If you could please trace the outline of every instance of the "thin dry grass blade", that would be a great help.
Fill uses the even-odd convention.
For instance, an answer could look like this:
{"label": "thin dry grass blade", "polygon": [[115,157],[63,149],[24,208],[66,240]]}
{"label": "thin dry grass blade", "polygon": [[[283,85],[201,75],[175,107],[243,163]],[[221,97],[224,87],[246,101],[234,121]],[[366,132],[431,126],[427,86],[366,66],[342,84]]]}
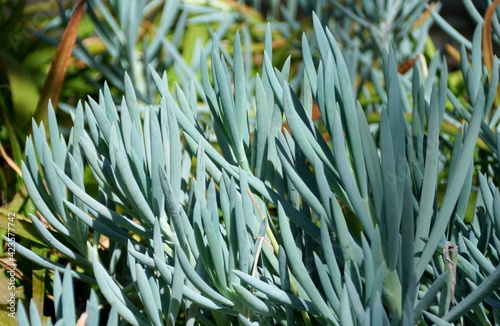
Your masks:
{"label": "thin dry grass blade", "polygon": [[490,78],[492,74],[493,60],[493,55],[494,57],[493,49],[491,31],[492,18],[496,8],[500,4],[500,0],[495,0],[487,9],[484,16],[484,21],[482,33],[483,62],[486,67],[488,71]]}
{"label": "thin dry grass blade", "polygon": [[445,47],[446,53],[450,55],[456,62],[460,62],[460,51],[458,50],[452,45],[448,43],[444,45],[446,46]]}
{"label": "thin dry grass blade", "polygon": [[432,11],[434,11],[436,6],[436,3],[434,2],[429,4],[428,9],[425,10],[422,14],[415,22],[412,27],[412,30],[414,30],[423,25],[431,16]]}

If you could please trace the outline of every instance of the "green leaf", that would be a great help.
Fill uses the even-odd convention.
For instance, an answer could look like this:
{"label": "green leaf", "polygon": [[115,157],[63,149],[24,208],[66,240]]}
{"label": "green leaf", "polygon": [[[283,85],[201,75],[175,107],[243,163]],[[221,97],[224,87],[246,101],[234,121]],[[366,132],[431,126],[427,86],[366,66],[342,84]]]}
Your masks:
{"label": "green leaf", "polygon": [[309,44],[309,42],[307,39],[306,33],[302,33],[302,54],[304,59],[305,71],[309,81],[313,94],[316,94],[317,88],[317,77],[314,66],[313,62],[313,58]]}
{"label": "green leaf", "polygon": [[317,254],[313,252],[315,264],[320,280],[321,284],[323,288],[327,299],[327,303],[331,306],[334,311],[337,316],[340,311],[340,302],[338,296],[333,287],[331,277],[328,273],[326,268],[321,261]]}
{"label": "green leaf", "polygon": [[[428,241],[425,246],[421,256],[416,265],[416,279],[419,280],[436,249],[447,226],[466,177],[466,174],[456,173],[449,178],[447,190],[442,205],[430,234]],[[473,113],[468,130],[465,135],[464,143],[457,164],[455,171],[466,171],[473,158],[472,154],[474,150],[482,119],[484,110],[482,106],[481,96],[479,96],[478,105]]]}
{"label": "green leaf", "polygon": [[345,143],[341,119],[338,112],[334,112],[334,133],[332,136],[336,164],[342,183],[343,188],[349,201],[347,201],[353,208],[367,235],[368,239],[371,239],[373,232],[373,222],[369,212],[368,213],[366,203],[362,198],[356,183],[353,173],[347,160],[347,154],[345,150]]}
{"label": "green leaf", "polygon": [[349,300],[349,297],[347,288],[345,284],[344,283],[340,301],[340,324],[343,325],[355,325],[355,324],[351,311],[352,306]]}
{"label": "green leaf", "polygon": [[[66,269],[62,264],[55,263],[48,259],[40,256],[34,253],[30,250],[23,246],[18,243],[15,243],[16,252],[22,256],[41,266],[51,270],[56,270],[62,272]],[[84,274],[79,273],[72,271],[71,273],[74,278],[91,284],[95,284],[95,280],[91,278]],[[8,242],[10,240],[6,237],[3,239]]]}
{"label": "green leaf", "polygon": [[110,140],[110,152],[113,152],[116,158],[116,176],[127,199],[134,208],[138,214],[137,218],[139,218],[150,225],[153,225],[155,218],[147,201],[146,195],[140,187],[137,181],[141,181],[138,177],[134,176],[131,166],[130,161],[127,156],[123,145],[119,140],[116,129],[115,130],[114,125],[111,129]]}
{"label": "green leaf", "polygon": [[[172,28],[172,26],[175,22],[181,8],[179,0],[175,0],[163,4],[163,9],[161,12],[161,16],[159,24],[156,29],[156,33],[159,35],[166,35],[168,31]],[[160,48],[161,42],[160,38],[154,38],[151,43],[148,47],[146,54],[145,61],[150,62],[152,58],[157,55]]]}
{"label": "green leaf", "polygon": [[443,273],[436,278],[430,287],[426,291],[424,296],[420,299],[415,307],[413,314],[413,324],[416,324],[421,317],[422,313],[430,307],[436,296],[441,289],[445,284],[448,279],[448,273]]}
{"label": "green leaf", "polygon": [[87,300],[86,311],[87,314],[86,325],[92,326],[96,326],[99,325],[99,311],[97,295],[95,290],[91,288],[91,291],[89,299]]}
{"label": "green leaf", "polygon": [[219,302],[224,305],[233,306],[233,303],[217,292],[213,289],[199,276],[195,270],[191,265],[186,255],[178,245],[175,250],[179,264],[179,266],[183,271],[188,280],[203,294],[215,301]]}
{"label": "green leaf", "polygon": [[401,215],[402,203],[399,199],[398,188],[398,182],[401,177],[396,167],[396,159],[398,159],[395,149],[396,144],[393,143],[393,132],[395,132],[390,125],[390,121],[387,110],[383,110],[381,115],[380,132],[382,177],[384,194],[384,204],[380,223],[382,228],[384,249],[386,253],[387,263],[390,270],[394,270],[396,266],[400,248],[399,243],[399,231],[401,220]]}
{"label": "green leaf", "polygon": [[[167,326],[175,325],[180,309],[181,305],[182,297],[182,290],[184,286],[185,275],[184,274],[183,269],[179,268],[179,257],[178,252],[183,250],[177,245],[176,250],[173,280],[172,281],[172,286],[170,299],[167,317]],[[160,320],[158,320],[158,324],[161,324]]]}
{"label": "green leaf", "polygon": [[29,215],[36,229],[45,240],[45,242],[55,249],[69,258],[83,265],[87,266],[91,266],[90,262],[79,254],[74,251],[74,249],[69,248],[58,240],[43,224],[37,217],[30,213]]}
{"label": "green leaf", "polygon": [[104,297],[112,306],[117,308],[118,313],[128,322],[133,325],[149,325],[148,321],[144,319],[138,310],[128,298],[124,296],[120,289],[113,279],[109,275],[104,268],[98,261],[97,253],[94,253],[94,259],[92,260],[94,273],[95,274],[97,283]]}
{"label": "green leaf", "polygon": [[424,311],[424,313],[435,325],[440,326],[451,326],[454,324],[448,323],[442,319],[426,311]]}
{"label": "green leaf", "polygon": [[313,303],[307,300],[302,299],[298,297],[279,289],[275,286],[261,281],[249,275],[237,270],[233,270],[232,272],[246,283],[251,286],[260,291],[271,299],[275,300],[279,303],[284,304],[288,304],[292,306],[297,309],[302,310],[314,314],[318,314],[319,312]]}
{"label": "green leaf", "polygon": [[371,190],[371,195],[374,197],[373,202],[376,209],[376,216],[373,216],[374,219],[381,215],[381,211],[383,202],[383,190],[382,173],[379,156],[378,154],[376,145],[372,135],[364,112],[361,106],[359,104],[357,107],[358,121],[360,125],[359,129],[363,151],[363,155],[367,172],[367,175]]}
{"label": "green leaf", "polygon": [[[24,162],[22,162],[22,167],[23,177],[27,190],[30,195],[31,199],[39,211],[56,230],[69,237],[69,232],[67,229],[52,212],[50,208],[48,207],[47,202],[43,196],[38,190],[37,186],[33,180],[33,178]],[[30,166],[32,166],[33,162],[29,162]]]}
{"label": "green leaf", "polygon": [[[189,300],[198,305],[205,308],[223,313],[229,315],[235,315],[236,313],[232,310],[227,308],[212,300],[201,295],[197,292],[190,288],[186,286],[184,286],[182,291],[184,296]],[[167,265],[159,260],[159,259],[155,254],[153,257],[156,267],[160,273],[160,277],[165,280],[166,283],[170,285],[172,284],[173,276],[173,267]]]}
{"label": "green leaf", "polygon": [[[250,241],[247,229],[246,220],[242,204],[242,196],[236,188],[236,184],[233,179],[230,186],[229,196],[231,215],[231,222],[234,227],[232,230],[235,234],[237,241],[237,255],[238,259],[237,261],[238,269],[245,273],[249,273],[252,259],[250,251]],[[241,189],[248,189],[248,186]]]}
{"label": "green leaf", "polygon": [[64,190],[64,184],[59,180],[52,164],[54,164],[52,158],[48,144],[44,142],[43,153],[43,159],[41,159],[41,164],[49,193],[51,194],[51,198],[56,211],[60,217],[62,222],[66,224],[67,220],[66,212],[62,203]]}
{"label": "green leaf", "polygon": [[315,195],[302,179],[294,168],[290,158],[284,156],[285,150],[282,145],[278,143],[277,145],[278,149],[278,155],[279,157],[287,177],[289,178],[296,188],[301,195],[303,199],[319,216],[326,217],[326,213],[324,208],[321,203]]}
{"label": "green leaf", "polygon": [[[68,265],[65,270],[63,279],[62,284],[62,298],[61,296],[62,304],[62,314],[64,321],[70,325],[72,325],[76,323],[75,316],[74,291],[73,286],[72,271],[69,265]],[[57,272],[55,277],[58,277]]]}
{"label": "green leaf", "polygon": [[159,290],[158,288],[152,289],[148,281],[144,268],[138,263],[136,263],[135,266],[137,278],[137,286],[140,298],[144,305],[145,309],[150,321],[155,325],[162,325],[161,318],[161,309],[155,301],[155,295],[158,296]]}
{"label": "green leaf", "polygon": [[[431,220],[434,213],[433,210],[437,186],[437,181],[439,150],[439,136],[440,118],[438,115],[438,110],[429,110],[427,138],[427,142],[424,175],[420,200],[419,207],[418,223],[416,225],[416,240],[415,251],[417,252],[423,249],[425,244],[421,239],[423,238],[427,238],[430,231]],[[433,87],[431,98],[431,107],[435,107],[437,104],[437,90]]]}
{"label": "green leaf", "polygon": [[61,179],[65,184],[71,192],[81,200],[88,206],[104,217],[142,236],[149,238],[151,231],[131,220],[119,214],[100,203],[89,195],[84,191],[77,186],[70,178],[65,175],[63,171],[54,166],[57,173]]}
{"label": "green leaf", "polygon": [[232,285],[235,292],[238,296],[246,305],[250,311],[260,314],[264,316],[272,315],[273,314],[270,306],[258,298],[245,288],[238,284],[234,283]]}
{"label": "green leaf", "polygon": [[290,225],[287,217],[280,204],[278,207],[278,215],[281,234],[284,248],[287,254],[287,258],[289,259],[291,268],[295,277],[296,277],[323,317],[337,326],[338,322],[333,314],[331,308],[326,303],[317,289],[317,288],[310,277],[308,272],[301,259],[301,255],[296,247],[294,239],[290,229]]}
{"label": "green leaf", "polygon": [[240,35],[238,31],[237,31],[235,36],[233,54],[234,58],[233,69],[234,89],[235,109],[235,113],[238,129],[242,143],[242,145],[249,146],[250,135],[248,129],[249,125],[247,119],[247,106],[246,83],[244,60],[241,46]]}
{"label": "green leaf", "polygon": [[17,324],[20,325],[31,325],[30,322],[28,315],[25,308],[22,300],[19,300],[17,303],[18,310],[17,311]]}
{"label": "green leaf", "polygon": [[[356,315],[357,318],[361,324],[364,322],[364,319],[366,315],[364,310],[364,307],[361,301],[360,294],[355,287],[355,286],[350,276],[346,273],[345,274],[345,283],[351,306]],[[341,307],[342,311],[343,307]]]}
{"label": "green leaf", "polygon": [[[31,324],[27,324],[25,325],[38,326],[42,326],[42,323],[40,319],[40,316],[37,310],[36,305],[33,300],[30,301],[29,312],[30,320]],[[25,309],[20,300],[18,304],[19,305],[20,304],[18,313],[21,313],[20,309]],[[22,325],[22,319],[19,315],[18,320],[18,325]]]}
{"label": "green leaf", "polygon": [[[223,293],[227,293],[227,261],[224,260],[222,250],[223,245],[225,246],[217,224],[217,229],[214,225],[211,220],[212,216],[210,215],[211,213],[206,210],[208,209],[201,207],[201,215],[207,238],[208,242],[208,247],[213,261],[215,284],[219,291]],[[215,210],[212,214],[217,214]],[[226,250],[228,248],[223,248]]]}
{"label": "green leaf", "polygon": [[477,247],[477,245],[475,245],[469,240],[462,235],[462,239],[467,247],[469,256],[471,261],[471,263],[477,264],[481,269],[486,276],[487,276],[494,272],[495,268],[491,261],[486,258]]}

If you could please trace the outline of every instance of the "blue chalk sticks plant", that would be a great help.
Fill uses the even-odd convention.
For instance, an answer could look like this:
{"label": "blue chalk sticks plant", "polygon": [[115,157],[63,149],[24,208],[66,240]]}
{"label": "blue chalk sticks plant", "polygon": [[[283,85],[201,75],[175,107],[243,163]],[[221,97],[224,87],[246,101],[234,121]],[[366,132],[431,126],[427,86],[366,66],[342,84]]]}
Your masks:
{"label": "blue chalk sticks plant", "polygon": [[[485,62],[485,39],[493,33],[483,27],[492,17],[481,20],[470,44],[464,42],[460,52],[461,94],[451,91],[447,60],[438,52],[427,62],[423,55],[403,74],[399,63],[427,50],[429,27],[434,20],[454,36],[454,31],[426,1],[353,2],[329,1],[321,7],[312,1],[292,1],[268,8],[266,14],[277,19],[275,24],[254,23],[265,30],[257,68],[247,26],[241,32],[222,27],[225,18],[261,10],[260,0],[252,2],[253,8],[221,0],[218,10],[188,1],[174,4],[177,12],[165,12],[160,23],[164,35],[174,24],[200,21],[220,27],[205,46],[198,46],[190,65],[172,49],[181,44],[181,30],[170,40],[160,37],[145,45],[144,57],[138,58],[135,43],[128,43],[120,27],[139,28],[136,20],[127,23],[123,5],[92,0],[86,6],[110,52],[123,66],[102,72],[109,80],[97,97],[68,110],[74,125],[65,135],[50,107],[47,125],[33,121],[32,133],[27,139],[22,173],[27,192],[40,214],[29,217],[45,243],[62,257],[59,261],[38,255],[18,242],[16,253],[53,272],[54,325],[453,325],[491,325],[500,323],[500,220],[498,106],[498,58]],[[18,325],[42,325],[35,303],[19,304]],[[272,35],[301,35],[286,48],[293,55],[280,62]],[[87,291],[87,302],[78,309],[74,299],[76,283]],[[152,10],[153,2],[129,0],[139,10]],[[109,10],[115,10],[125,19],[116,26]],[[299,23],[300,10],[311,19],[310,25]],[[103,64],[81,52],[75,55]],[[230,32],[231,47],[222,41]],[[162,58],[163,49],[173,57]],[[107,24],[97,23],[103,16]]]}

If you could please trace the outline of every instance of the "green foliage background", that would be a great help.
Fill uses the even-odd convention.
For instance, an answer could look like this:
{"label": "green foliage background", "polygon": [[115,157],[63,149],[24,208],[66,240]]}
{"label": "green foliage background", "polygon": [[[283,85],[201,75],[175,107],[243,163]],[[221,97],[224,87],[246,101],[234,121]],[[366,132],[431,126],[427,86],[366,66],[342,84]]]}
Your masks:
{"label": "green foliage background", "polygon": [[[2,227],[5,231],[8,214],[16,211],[16,237],[18,325],[62,324],[72,325],[87,318],[87,325],[260,324],[375,324],[499,324],[499,263],[498,120],[498,60],[486,61],[500,33],[495,8],[483,17],[470,1],[463,2],[478,25],[471,41],[461,36],[439,14],[440,6],[420,1],[294,1],[245,4],[231,1],[93,1],[88,1],[57,113],[49,106],[46,124],[30,120],[48,61],[72,10],[61,7],[59,17],[32,14],[44,10],[21,1],[9,3],[1,28],[2,83],[9,86],[0,92],[2,112],[1,144],[13,161],[2,170]],[[428,32],[434,23],[460,45],[446,52],[458,60],[458,71],[449,71],[444,51],[435,49]],[[4,253],[2,281],[6,284],[8,254]],[[14,171],[20,166],[23,179]]]}

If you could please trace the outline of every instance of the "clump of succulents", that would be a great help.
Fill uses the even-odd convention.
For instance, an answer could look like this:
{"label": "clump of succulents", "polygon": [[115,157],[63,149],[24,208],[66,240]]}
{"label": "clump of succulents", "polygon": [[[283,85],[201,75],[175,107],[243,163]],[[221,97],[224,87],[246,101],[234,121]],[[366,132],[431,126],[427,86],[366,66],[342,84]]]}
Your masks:
{"label": "clump of succulents", "polygon": [[[473,47],[470,65],[464,47],[460,64],[467,95],[459,99],[448,88],[447,62],[438,55],[428,65],[420,60],[404,75],[398,73],[401,51],[382,42],[370,58],[380,56],[381,72],[370,74],[379,101],[371,101],[369,115],[357,97],[364,89],[355,83],[353,69],[331,31],[314,15],[312,36],[303,35],[301,43],[301,70],[292,71],[289,59],[278,69],[274,67],[271,28],[267,29],[261,71],[253,77],[247,69],[240,33],[235,33],[231,56],[215,41],[207,51],[200,50],[200,82],[169,85],[169,77],[150,68],[146,74],[159,96],[138,97],[137,86],[127,74],[123,82],[124,96],[117,102],[106,85],[96,100],[90,99],[70,111],[74,124],[67,139],[61,135],[53,110],[49,110],[47,130],[34,122],[32,135],[28,137],[22,172],[28,194],[43,218],[29,216],[45,242],[64,256],[67,266],[40,256],[17,244],[16,252],[54,271],[54,299],[57,322],[68,326],[85,317],[87,324],[173,325],[177,323],[215,325],[326,324],[330,325],[449,324],[493,324],[499,321],[499,230],[498,153],[496,94],[498,83],[498,60],[494,58],[490,71],[482,64],[480,47]],[[73,299],[74,280],[88,284],[90,291],[85,313],[77,317]],[[19,325],[40,324],[34,303],[27,312],[20,305]],[[399,21],[403,37],[411,21]],[[479,28],[472,43],[480,42],[482,32]]]}

